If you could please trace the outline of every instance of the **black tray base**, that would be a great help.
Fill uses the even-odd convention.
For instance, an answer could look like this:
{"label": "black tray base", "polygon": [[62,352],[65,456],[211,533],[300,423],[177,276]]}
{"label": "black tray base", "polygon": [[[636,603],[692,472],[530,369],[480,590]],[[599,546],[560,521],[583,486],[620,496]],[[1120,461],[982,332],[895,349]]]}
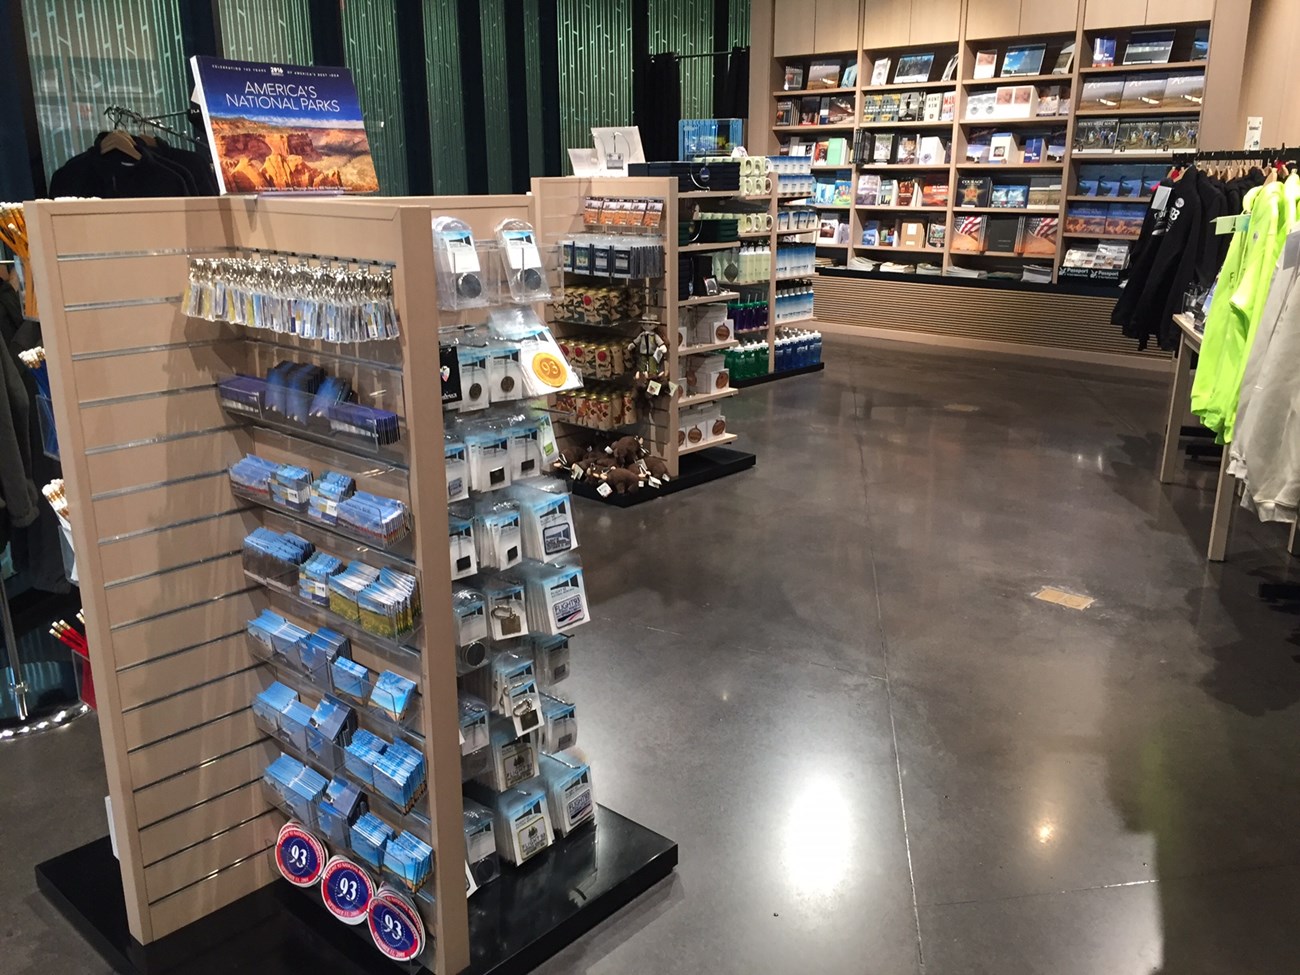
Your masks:
{"label": "black tray base", "polygon": [[796,376],[814,373],[824,370],[825,362],[819,362],[812,365],[768,374],[752,378],[733,380],[730,384],[735,388],[745,388]]}
{"label": "black tray base", "polygon": [[[138,944],[128,930],[120,870],[106,836],[36,866],[37,887],[114,970],[129,975],[223,975],[242,970],[264,975],[297,975],[309,971],[346,975],[411,971],[411,966],[398,966],[379,955],[364,930],[339,924],[326,912],[317,895],[277,881],[148,946]],[[523,975],[671,874],[679,859],[676,843],[602,806],[595,827],[577,831],[520,869],[506,868],[500,878],[480,890],[470,901],[471,964],[465,975]]]}
{"label": "black tray base", "polygon": [[706,483],[754,467],[756,463],[756,455],[722,446],[705,449],[682,457],[679,461],[679,475],[659,489],[643,488],[636,492],[621,495],[614,493],[604,499],[597,493],[595,481],[568,481],[571,494],[610,506],[627,508]]}

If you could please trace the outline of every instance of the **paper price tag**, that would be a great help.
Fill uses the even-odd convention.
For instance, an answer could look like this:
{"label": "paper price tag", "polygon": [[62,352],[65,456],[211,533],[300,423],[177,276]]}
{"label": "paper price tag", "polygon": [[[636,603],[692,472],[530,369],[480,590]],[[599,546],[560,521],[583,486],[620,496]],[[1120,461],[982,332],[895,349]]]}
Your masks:
{"label": "paper price tag", "polygon": [[282,876],[295,886],[310,887],[319,881],[323,873],[326,861],[326,852],[322,843],[295,822],[289,822],[281,830],[277,841],[275,853],[277,866]]}
{"label": "paper price tag", "polygon": [[375,885],[366,871],[348,859],[336,856],[327,863],[321,882],[321,894],[326,907],[333,916],[347,924],[358,925],[365,922],[375,893]]}

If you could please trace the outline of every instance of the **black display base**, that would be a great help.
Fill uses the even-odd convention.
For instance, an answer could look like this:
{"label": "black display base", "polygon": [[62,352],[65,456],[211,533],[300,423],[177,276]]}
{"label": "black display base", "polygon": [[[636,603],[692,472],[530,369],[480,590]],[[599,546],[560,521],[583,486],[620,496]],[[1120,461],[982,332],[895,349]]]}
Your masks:
{"label": "black display base", "polygon": [[596,491],[596,482],[582,481],[569,481],[570,491],[575,495],[615,507],[628,508],[754,467],[757,460],[755,454],[720,446],[706,449],[681,457],[679,461],[679,475],[658,489],[646,488],[623,495],[612,493],[605,499]]}
{"label": "black display base", "polygon": [[732,380],[731,385],[735,388],[744,388],[793,377],[822,371],[825,367],[824,362],[819,362],[812,365],[768,374],[756,377],[737,380]]}
{"label": "black display base", "polygon": [[[119,867],[107,836],[36,866],[37,887],[114,970],[129,975],[223,975],[242,970],[264,975],[297,975],[309,971],[354,975],[411,970],[382,958],[361,929],[341,925],[326,912],[317,893],[301,891],[284,882],[274,883],[148,946],[140,945],[129,933]],[[668,876],[679,861],[676,843],[606,808],[598,807],[596,827],[578,831],[519,869],[506,869],[500,878],[481,889],[470,901],[471,964],[465,975],[523,975]]]}

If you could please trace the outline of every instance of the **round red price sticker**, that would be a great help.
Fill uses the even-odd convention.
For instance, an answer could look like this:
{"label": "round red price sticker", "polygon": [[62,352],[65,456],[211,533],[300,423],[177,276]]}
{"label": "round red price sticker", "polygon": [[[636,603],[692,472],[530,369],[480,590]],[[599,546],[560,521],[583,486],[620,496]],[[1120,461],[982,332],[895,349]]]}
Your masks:
{"label": "round red price sticker", "polygon": [[291,821],[282,828],[278,836],[275,852],[277,866],[283,877],[298,887],[310,887],[320,880],[325,867],[326,853],[324,846],[316,837],[306,831],[299,823]]}
{"label": "round red price sticker", "polygon": [[402,895],[392,888],[386,886],[381,888],[372,902],[368,917],[369,928],[376,945],[383,955],[397,961],[411,961],[419,957],[425,946],[425,933],[423,923],[414,906]]}
{"label": "round red price sticker", "polygon": [[350,925],[358,925],[365,922],[375,894],[375,886],[369,875],[362,867],[343,857],[335,856],[326,865],[321,882],[321,895],[328,910],[338,919]]}

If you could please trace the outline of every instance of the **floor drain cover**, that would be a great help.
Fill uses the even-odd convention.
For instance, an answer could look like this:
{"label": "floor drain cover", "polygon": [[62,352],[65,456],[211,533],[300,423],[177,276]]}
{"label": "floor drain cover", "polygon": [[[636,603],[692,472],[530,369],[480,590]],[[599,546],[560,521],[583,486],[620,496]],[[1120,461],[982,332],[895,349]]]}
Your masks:
{"label": "floor drain cover", "polygon": [[1069,592],[1059,588],[1047,586],[1042,588],[1033,594],[1034,598],[1054,604],[1077,610],[1083,610],[1089,608],[1095,601],[1094,597]]}

